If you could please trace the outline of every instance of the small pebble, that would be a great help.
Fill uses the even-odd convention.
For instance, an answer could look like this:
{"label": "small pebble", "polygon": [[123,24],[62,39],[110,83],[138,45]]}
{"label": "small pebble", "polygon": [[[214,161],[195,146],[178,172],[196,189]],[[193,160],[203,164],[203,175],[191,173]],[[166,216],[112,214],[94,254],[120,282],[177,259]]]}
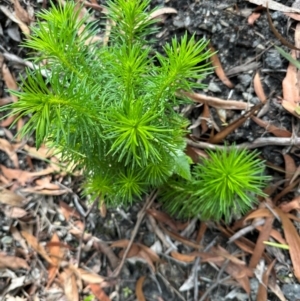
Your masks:
{"label": "small pebble", "polygon": [[207,88],[209,91],[217,93],[220,92],[218,93],[222,92],[221,88],[215,83],[214,82],[210,82]]}
{"label": "small pebble", "polygon": [[242,86],[246,87],[245,88],[249,86],[252,80],[252,76],[248,74],[241,74],[237,76]]}
{"label": "small pebble", "polygon": [[14,239],[10,236],[3,236],[5,237],[1,238],[1,242],[4,244],[8,245],[12,244],[13,240]]}
{"label": "small pebble", "polygon": [[268,67],[275,70],[278,69],[282,68],[282,61],[279,53],[274,49],[270,49],[266,54],[265,62],[267,66]]}
{"label": "small pebble", "polygon": [[185,24],[184,25],[184,20],[178,16],[177,18],[174,18],[173,25],[178,28],[184,28]]}
{"label": "small pebble", "polygon": [[282,291],[286,298],[287,298],[292,301],[294,301],[298,299],[300,299],[300,285],[298,284],[284,284],[282,287]]}

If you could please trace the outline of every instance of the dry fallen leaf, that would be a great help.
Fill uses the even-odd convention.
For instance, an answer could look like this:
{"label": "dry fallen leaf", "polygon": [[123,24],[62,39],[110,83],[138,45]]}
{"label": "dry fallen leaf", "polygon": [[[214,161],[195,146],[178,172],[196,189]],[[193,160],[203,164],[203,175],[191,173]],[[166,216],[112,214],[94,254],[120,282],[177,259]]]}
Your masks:
{"label": "dry fallen leaf", "polygon": [[21,235],[19,231],[16,227],[12,226],[11,225],[11,229],[10,231],[12,236],[16,242],[18,242],[26,254],[30,253],[29,252],[29,250],[25,240]]}
{"label": "dry fallen leaf", "polygon": [[17,270],[23,268],[29,270],[30,268],[25,260],[21,258],[14,256],[9,256],[7,255],[3,252],[1,252],[0,255],[0,269],[4,269],[6,268],[14,270]]}
{"label": "dry fallen leaf", "polygon": [[287,180],[285,184],[285,187],[287,187],[291,181],[291,180],[297,169],[297,167],[295,162],[293,158],[293,157],[288,154],[283,154],[285,165],[285,179]]}
{"label": "dry fallen leaf", "polygon": [[191,158],[194,164],[195,163],[199,163],[199,158],[203,156],[207,156],[207,153],[202,150],[196,148],[189,145],[187,145],[185,150],[185,154]]}
{"label": "dry fallen leaf", "polygon": [[292,200],[288,202],[284,203],[282,203],[279,207],[283,212],[287,213],[293,210],[298,210],[299,212],[300,208],[300,196],[295,197],[293,200]]}
{"label": "dry fallen leaf", "polygon": [[157,221],[161,222],[169,226],[172,230],[176,231],[180,230],[177,227],[176,223],[173,220],[169,215],[163,212],[159,211],[155,209],[147,209],[147,213],[154,217]]}
{"label": "dry fallen leaf", "polygon": [[277,213],[281,220],[285,237],[287,242],[289,246],[289,251],[291,259],[293,264],[294,272],[295,277],[300,281],[300,239],[297,231],[293,224],[288,217],[282,210],[278,208],[274,208],[274,211]]}
{"label": "dry fallen leaf", "polygon": [[197,255],[198,254],[191,253],[193,254],[182,254],[178,252],[174,251],[173,251],[170,253],[173,258],[180,261],[185,262],[192,262],[196,259]]}
{"label": "dry fallen leaf", "polygon": [[12,291],[17,289],[20,288],[24,287],[28,281],[28,276],[24,275],[25,276],[16,277],[11,279],[9,286],[5,288],[6,290],[6,292]]}
{"label": "dry fallen leaf", "polygon": [[236,258],[229,253],[225,249],[219,248],[212,248],[209,253],[205,252],[194,252],[190,254],[180,254],[176,252],[172,252],[172,256],[178,260],[182,259],[186,262],[191,262],[197,256],[201,257],[201,262],[208,262],[215,263],[217,266],[222,267],[228,258],[231,262],[225,267],[225,271],[235,279],[243,288],[249,295],[250,291],[250,286],[249,277],[253,277],[253,272],[251,268],[246,267],[245,263]]}
{"label": "dry fallen leaf", "polygon": [[[250,284],[249,277],[252,277],[253,275],[252,269],[247,268],[246,266],[238,265],[234,263],[230,263],[230,264],[226,266],[225,271],[235,279],[242,287],[246,292],[249,296],[250,292]],[[221,266],[225,263],[216,263],[219,267],[223,267]]]}
{"label": "dry fallen leaf", "polygon": [[71,191],[68,189],[55,190],[43,189],[39,189],[39,187],[29,187],[27,188],[21,189],[21,192],[29,193],[33,193],[39,195],[46,195],[57,196],[69,193]]}
{"label": "dry fallen leaf", "polygon": [[280,288],[279,284],[277,284],[277,282],[275,278],[276,277],[270,277],[268,283],[268,285],[270,289],[278,298],[278,300],[283,301],[287,301],[287,300],[284,295],[281,289]]}
{"label": "dry fallen leaf", "polygon": [[151,269],[154,274],[155,272],[155,267],[152,260],[149,255],[148,253],[143,250],[140,250],[138,254],[135,256],[136,258],[141,259],[146,262]]}
{"label": "dry fallen leaf", "polygon": [[89,284],[88,287],[96,298],[98,299],[96,300],[107,301],[111,301],[111,300],[106,294],[102,288],[99,284]]}
{"label": "dry fallen leaf", "polygon": [[31,22],[31,18],[30,18],[28,13],[20,4],[18,0],[11,0],[14,4],[15,13],[17,18],[26,24],[30,25]]}
{"label": "dry fallen leaf", "polygon": [[271,30],[276,37],[282,44],[291,49],[298,50],[299,52],[300,48],[297,47],[292,43],[285,39],[278,31],[275,27],[272,20],[271,15],[269,11],[268,4],[266,7],[267,17],[268,23]]}
{"label": "dry fallen leaf", "polygon": [[47,253],[44,247],[38,242],[37,238],[30,234],[30,233],[23,231],[21,231],[21,234],[25,239],[30,246],[40,255],[49,263],[52,264],[52,260],[51,259]]}
{"label": "dry fallen leaf", "polygon": [[47,159],[53,156],[55,151],[53,150],[55,149],[50,149],[42,145],[37,151],[36,147],[31,147],[26,144],[23,148],[24,148],[25,151],[27,151],[29,156],[35,158],[43,160]]}
{"label": "dry fallen leaf", "polygon": [[37,177],[46,175],[50,174],[54,172],[54,170],[51,166],[43,170],[35,172],[30,172],[18,169],[12,169],[8,168],[3,165],[0,165],[0,168],[3,174],[9,181],[16,180],[23,186],[27,186],[26,185],[27,182],[31,182]]}
{"label": "dry fallen leaf", "polygon": [[[248,239],[244,237],[241,237],[233,242],[242,250],[247,253],[252,254],[255,246],[253,242]],[[234,232],[230,229],[225,228],[219,225],[218,224],[218,229],[227,237],[229,238],[233,236]]]}
{"label": "dry fallen leaf", "polygon": [[254,25],[255,21],[261,16],[261,13],[255,12],[253,12],[248,18],[248,24],[250,25]]}
{"label": "dry fallen leaf", "polygon": [[297,180],[297,179],[300,174],[300,166],[298,166],[295,172],[295,173],[291,179],[290,183],[292,183]]}
{"label": "dry fallen leaf", "polygon": [[60,189],[60,186],[56,184],[52,183],[51,182],[51,176],[46,176],[48,177],[44,177],[40,179],[37,179],[35,182],[39,189],[45,189],[56,190]]}
{"label": "dry fallen leaf", "polygon": [[[296,105],[300,100],[300,90],[297,73],[298,73],[297,69],[295,65],[291,63],[289,63],[289,65],[287,69],[286,75],[282,83],[283,93],[283,98],[291,103]],[[297,51],[293,50],[291,51],[291,55],[295,60],[296,58],[296,52]]]}
{"label": "dry fallen leaf", "polygon": [[0,98],[0,106],[3,106],[8,104],[12,102],[13,101],[11,97],[4,97]]}
{"label": "dry fallen leaf", "polygon": [[[1,66],[1,73],[6,85],[9,89],[15,90],[19,89],[18,88],[17,84],[11,73],[9,69],[5,63],[2,63]],[[7,127],[11,125],[16,118],[16,116],[10,116],[0,122],[0,125],[3,127]],[[19,99],[14,95],[11,95],[11,99],[15,102]],[[1,9],[2,9],[1,5],[0,8]]]}
{"label": "dry fallen leaf", "polygon": [[196,239],[196,242],[200,244],[208,228],[207,224],[205,222],[201,222],[200,227],[199,227]]}
{"label": "dry fallen leaf", "polygon": [[260,100],[262,103],[266,103],[267,98],[264,92],[264,90],[261,82],[260,77],[258,72],[257,71],[254,77],[253,83],[255,92],[257,96]]}
{"label": "dry fallen leaf", "polygon": [[[45,287],[49,288],[54,280],[59,270],[60,263],[63,258],[64,254],[64,250],[58,245],[50,245],[48,248],[49,252],[49,256],[52,260],[52,264],[48,266],[48,279],[47,286]],[[54,232],[50,241],[50,243],[59,243],[60,241],[58,235]]]}
{"label": "dry fallen leaf", "polygon": [[229,260],[233,263],[237,263],[236,264],[244,266],[246,265],[244,261],[235,256],[230,254],[227,250],[223,248],[219,245],[218,246],[211,249],[212,250],[216,253],[214,254],[224,257],[224,258]]}
{"label": "dry fallen leaf", "polygon": [[296,13],[284,13],[285,15],[297,21],[300,21],[300,15]]}
{"label": "dry fallen leaf", "polygon": [[8,140],[0,138],[0,149],[6,153],[11,161],[13,162],[15,168],[19,168],[18,156],[17,155],[16,150],[19,148],[20,144],[12,145]]}
{"label": "dry fallen leaf", "polygon": [[[8,88],[12,90],[17,90],[18,88],[18,86],[15,79],[14,78],[6,64],[3,64],[1,70],[3,78],[7,87]],[[17,97],[13,95],[11,95],[11,99],[12,98],[14,102],[17,101]]]}
{"label": "dry fallen leaf", "polygon": [[[155,266],[154,268],[153,262],[157,262],[161,259],[159,257],[154,251],[147,247],[139,243],[133,243],[129,250],[128,255],[127,253],[127,258],[133,258],[135,257],[144,261],[151,267],[152,271],[155,271]],[[126,249],[129,243],[129,240],[125,239],[121,239],[123,240],[116,241],[111,244],[111,248],[116,247]],[[124,249],[119,253],[119,257],[123,257],[124,253]]]}
{"label": "dry fallen leaf", "polygon": [[259,218],[264,218],[268,217],[273,216],[269,209],[265,208],[260,208],[250,213],[245,217],[244,222],[246,222],[252,219]]}
{"label": "dry fallen leaf", "polygon": [[78,219],[82,218],[81,217],[81,215],[77,212],[76,208],[72,207],[69,206],[69,205],[62,201],[59,201],[59,207],[63,215],[68,222],[70,219],[70,218],[74,217]]}
{"label": "dry fallen leaf", "polygon": [[219,143],[225,139],[228,135],[238,128],[250,117],[259,109],[261,108],[262,104],[261,102],[260,104],[258,104],[253,107],[239,118],[235,120],[213,136],[211,136],[208,140],[209,143],[215,144]]}
{"label": "dry fallen leaf", "polygon": [[[296,117],[300,118],[299,110],[300,96],[300,72],[294,64],[290,63],[287,69],[286,76],[282,83],[283,95],[282,106],[288,111]],[[300,23],[298,23],[295,30],[295,43],[297,47],[300,47]],[[294,59],[297,59],[296,51],[292,49],[291,54]]]}
{"label": "dry fallen leaf", "polygon": [[247,0],[250,2],[257,5],[261,5],[264,7],[266,7],[268,4],[269,9],[282,12],[291,12],[300,13],[300,9],[292,7],[289,7],[277,2],[273,0]]}
{"label": "dry fallen leaf", "polygon": [[215,72],[218,77],[227,87],[231,89],[235,87],[234,86],[227,76],[224,71],[221,63],[214,48],[210,45],[210,50],[213,54],[210,58],[211,62]]}
{"label": "dry fallen leaf", "polygon": [[249,109],[250,105],[242,101],[234,100],[224,100],[220,98],[208,96],[203,94],[196,93],[184,92],[182,91],[178,96],[181,94],[185,96],[190,98],[196,102],[200,103],[204,103],[208,105],[209,106],[219,109],[241,110],[245,110]]}
{"label": "dry fallen leaf", "polygon": [[287,130],[283,128],[279,128],[274,125],[270,124],[270,123],[263,120],[255,116],[251,116],[251,119],[260,126],[264,128],[269,132],[273,134],[274,136],[279,137],[287,137],[287,138],[292,136],[292,133]]}
{"label": "dry fallen leaf", "polygon": [[142,250],[148,255],[151,260],[151,261],[155,262],[159,262],[160,260],[159,256],[150,248],[140,243],[137,243],[137,244],[140,248]]}
{"label": "dry fallen leaf", "polygon": [[175,9],[170,7],[165,7],[158,9],[154,11],[154,12],[150,14],[149,19],[153,19],[165,14],[176,14],[179,12]]}
{"label": "dry fallen leaf", "polygon": [[73,269],[65,268],[63,272],[60,275],[62,282],[65,294],[66,297],[68,301],[79,301],[79,296],[78,289],[74,272],[71,270]]}
{"label": "dry fallen leaf", "polygon": [[267,290],[269,279],[270,273],[273,268],[276,261],[277,260],[273,260],[273,262],[268,266],[267,270],[263,273],[262,282],[260,282],[259,288],[257,294],[257,300],[260,301],[267,301]]}
{"label": "dry fallen leaf", "polygon": [[138,301],[146,301],[143,291],[143,284],[146,278],[145,276],[142,276],[137,280],[136,285],[135,291],[136,295]]}
{"label": "dry fallen leaf", "polygon": [[197,250],[202,247],[200,245],[190,239],[188,239],[173,231],[171,231],[167,229],[162,226],[160,227],[163,229],[163,233],[164,232],[172,238],[188,246],[195,248]]}
{"label": "dry fallen leaf", "polygon": [[5,189],[0,189],[0,203],[5,204],[11,206],[18,207],[22,207],[27,204],[27,200],[23,197],[9,190]]}
{"label": "dry fallen leaf", "polygon": [[[277,241],[281,244],[283,245],[287,245],[287,242],[286,241],[282,236],[280,232],[274,229],[272,229],[270,233],[270,237],[271,237]],[[264,231],[263,227],[262,226],[259,226],[255,227],[259,232]]]}
{"label": "dry fallen leaf", "polygon": [[24,217],[28,214],[27,211],[21,208],[15,207],[6,206],[3,211],[6,217],[14,219],[19,219]]}
{"label": "dry fallen leaf", "polygon": [[89,284],[99,284],[105,281],[105,277],[102,277],[102,276],[95,273],[92,273],[83,269],[79,268],[71,267],[74,269],[76,269],[76,274],[78,274],[80,278],[84,281]]}
{"label": "dry fallen leaf", "polygon": [[298,118],[300,118],[299,110],[300,106],[297,104],[300,104],[300,102],[294,102],[294,103],[288,100],[282,99],[282,101],[281,103],[284,109],[288,111],[289,113]]}
{"label": "dry fallen leaf", "polygon": [[266,245],[265,246],[264,241],[268,241],[269,239],[273,224],[274,218],[274,216],[269,216],[271,217],[266,218],[265,223],[262,229],[262,231],[260,231],[259,236],[256,242],[255,248],[250,260],[249,267],[254,269],[262,258]]}
{"label": "dry fallen leaf", "polygon": [[[116,248],[114,247],[121,248],[127,248],[128,244],[129,244],[129,240],[126,239],[122,239],[111,243],[111,248]],[[137,253],[139,250],[140,249],[137,244],[133,243],[130,249],[132,249],[137,252],[133,252],[133,254],[137,254]]]}
{"label": "dry fallen leaf", "polygon": [[16,16],[15,13],[13,13],[6,7],[2,5],[0,5],[0,10],[10,19],[18,25],[23,33],[27,36],[30,34],[30,30],[29,27]]}

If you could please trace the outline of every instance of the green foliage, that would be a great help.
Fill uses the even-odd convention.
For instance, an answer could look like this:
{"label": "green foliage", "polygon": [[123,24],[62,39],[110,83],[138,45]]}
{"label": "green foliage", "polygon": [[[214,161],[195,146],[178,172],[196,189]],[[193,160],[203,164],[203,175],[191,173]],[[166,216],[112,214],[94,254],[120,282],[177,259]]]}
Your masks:
{"label": "green foliage", "polygon": [[[178,214],[185,217],[194,216],[200,216],[205,219],[219,220],[224,217],[226,222],[230,221],[232,217],[236,217],[247,212],[255,204],[257,195],[261,196],[265,196],[262,189],[269,177],[264,174],[265,165],[263,161],[258,158],[256,152],[250,152],[244,149],[239,151],[235,146],[225,148],[225,150],[208,151],[209,157],[203,159],[203,161],[195,167],[192,176],[192,180],[184,182],[173,179],[169,181],[169,186],[163,193],[163,197],[166,207],[174,214]],[[168,201],[172,198],[172,202]]]}
{"label": "green foliage", "polygon": [[174,107],[187,101],[177,97],[175,92],[181,89],[189,90],[201,86],[200,82],[211,70],[207,62],[210,54],[206,49],[207,44],[205,40],[196,41],[193,35],[189,40],[187,33],[180,39],[175,38],[164,47],[165,54],[155,52],[148,37],[157,31],[148,9],[150,0],[117,0],[108,2],[108,17],[112,25],[109,45],[103,45],[89,42],[97,32],[95,24],[87,22],[88,16],[80,19],[78,6],[72,1],[67,1],[65,5],[52,5],[51,10],[44,10],[37,14],[38,21],[24,45],[34,52],[32,60],[41,67],[28,71],[22,81],[21,91],[12,91],[20,100],[1,109],[12,109],[11,114],[17,116],[16,121],[26,115],[31,117],[21,131],[24,138],[35,133],[37,147],[44,143],[60,151],[65,159],[79,163],[86,172],[85,192],[93,197],[101,195],[110,204],[127,204],[140,198],[149,188],[162,186],[172,175],[176,174],[186,180],[191,180],[190,163],[184,152],[186,144],[184,138],[187,121],[175,111]]}
{"label": "green foliage", "polygon": [[91,295],[89,295],[85,297],[84,297],[83,301],[91,301],[95,300],[95,296],[90,294]]}
{"label": "green foliage", "polygon": [[155,20],[151,20],[148,8],[150,0],[108,0],[108,17],[113,25],[108,46],[90,42],[97,32],[95,24],[87,22],[88,16],[80,20],[78,7],[70,0],[64,5],[52,6],[51,10],[44,10],[38,14],[38,21],[24,45],[35,52],[33,59],[40,67],[33,70],[28,70],[24,78],[21,91],[10,91],[19,98],[18,102],[2,107],[2,111],[12,108],[11,115],[16,115],[16,122],[25,115],[31,117],[21,131],[24,138],[35,133],[37,148],[44,142],[61,152],[64,159],[78,163],[86,172],[85,193],[94,198],[101,196],[110,205],[127,204],[142,197],[151,187],[160,188],[162,199],[171,212],[185,217],[196,216],[218,220],[224,216],[227,222],[234,215],[242,214],[252,206],[256,195],[263,195],[261,188],[267,178],[263,175],[264,165],[255,154],[233,148],[209,153],[210,157],[195,167],[191,174],[190,160],[184,153],[186,145],[184,138],[188,122],[173,108],[187,101],[178,98],[176,92],[182,89],[189,91],[193,88],[202,88],[201,81],[211,69],[207,63],[210,53],[205,50],[208,43],[204,40],[197,41],[193,35],[189,40],[186,33],[179,41],[176,37],[164,47],[164,54],[156,52],[151,46],[149,35],[155,33]]}
{"label": "green foliage", "polygon": [[285,52],[282,48],[275,45],[274,46],[279,53],[290,62],[299,69],[300,67],[300,62],[296,59],[293,58],[289,53]]}

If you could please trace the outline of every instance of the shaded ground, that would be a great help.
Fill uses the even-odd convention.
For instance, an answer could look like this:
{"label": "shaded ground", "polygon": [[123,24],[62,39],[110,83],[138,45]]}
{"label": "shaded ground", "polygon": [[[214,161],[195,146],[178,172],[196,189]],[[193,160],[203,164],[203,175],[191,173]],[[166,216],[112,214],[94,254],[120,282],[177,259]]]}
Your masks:
{"label": "shaded ground", "polygon": [[[79,294],[79,300],[95,295],[100,300],[143,300],[141,293],[149,300],[267,300],[264,288],[268,287],[268,300],[292,300],[300,299],[299,286],[293,270],[298,261],[290,256],[300,245],[298,233],[298,220],[293,221],[296,227],[273,220],[271,214],[261,213],[255,222],[262,222],[248,231],[240,234],[241,238],[232,243],[227,242],[234,233],[252,224],[237,222],[229,226],[203,223],[197,220],[177,221],[165,215],[156,200],[148,208],[152,195],[130,208],[109,209],[106,213],[103,205],[100,210],[85,203],[80,197],[80,175],[68,175],[54,164],[58,159],[42,148],[37,154],[32,147],[35,141],[11,142],[16,129],[8,130],[8,123],[5,119],[0,132],[1,194],[0,203],[0,300],[75,300]],[[258,115],[261,122],[251,118],[226,136],[226,141],[237,144],[246,143],[254,145],[258,138],[278,137],[272,144],[269,139],[259,150],[269,166],[268,173],[274,177],[270,188],[272,198],[266,206],[262,201],[260,208],[276,207],[285,201],[289,202],[298,196],[299,179],[297,172],[299,161],[298,119],[283,108],[280,98],[283,94],[282,84],[289,63],[272,47],[273,43],[280,45],[270,28],[265,9],[253,25],[248,25],[248,18],[257,6],[246,1],[152,1],[152,5],[176,8],[177,13],[162,14],[157,37],[158,50],[175,35],[181,35],[185,30],[199,38],[204,36],[210,39],[222,66],[233,87],[215,74],[210,75],[205,81],[208,87],[200,93],[224,100],[235,100],[254,105],[260,102],[257,85],[254,81],[255,72],[259,70],[261,84],[268,100]],[[0,12],[0,42],[3,61],[0,87],[2,104],[11,100],[6,88],[14,89],[20,73],[24,73],[24,64],[16,58],[26,59],[26,52],[20,45],[24,35],[7,10],[22,12],[7,1]],[[210,145],[197,143],[207,141],[211,127],[221,131],[244,113],[241,109],[220,111],[208,102],[209,115],[202,104],[196,102],[182,111],[189,116],[192,125],[190,150],[193,154],[201,152]],[[279,11],[270,10],[274,25],[281,35],[292,42],[297,23]],[[264,240],[269,240],[270,234],[278,242],[284,244],[290,239],[284,229],[290,232],[296,246],[290,244],[290,251],[272,247],[262,248]],[[132,235],[136,234],[123,268],[117,273]],[[41,5],[33,1],[30,5],[24,2],[23,7],[38,11]],[[298,207],[297,198],[291,207],[280,207],[285,213]],[[273,259],[277,261],[271,272],[264,269],[270,267]],[[103,17],[101,11],[94,11],[96,18]],[[294,1],[280,1],[290,7]],[[264,281],[267,285],[259,285],[264,273]],[[200,117],[210,120],[206,124]],[[294,219],[298,216],[294,209]],[[80,261],[80,269],[75,265]],[[284,144],[282,138],[289,140]],[[294,140],[288,138],[293,134]]]}

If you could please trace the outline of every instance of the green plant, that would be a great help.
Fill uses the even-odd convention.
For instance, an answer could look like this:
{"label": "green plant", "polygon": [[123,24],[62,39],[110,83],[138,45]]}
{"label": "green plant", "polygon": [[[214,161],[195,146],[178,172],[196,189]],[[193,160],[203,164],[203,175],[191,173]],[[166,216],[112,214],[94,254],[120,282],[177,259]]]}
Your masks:
{"label": "green plant", "polygon": [[203,86],[199,83],[211,69],[206,61],[211,54],[205,50],[208,43],[204,40],[196,41],[193,35],[189,40],[186,33],[179,41],[175,36],[170,43],[164,46],[164,54],[156,52],[148,39],[149,35],[155,33],[154,21],[150,17],[148,7],[150,0],[117,0],[108,2],[108,18],[113,24],[110,36],[110,42],[107,46],[89,42],[97,32],[95,24],[87,22],[88,16],[80,19],[79,10],[74,2],[69,1],[64,5],[52,6],[50,10],[42,10],[37,16],[39,20],[24,45],[34,51],[33,61],[41,67],[27,71],[22,81],[21,91],[10,91],[20,99],[1,110],[13,109],[10,114],[17,116],[16,121],[24,116],[31,116],[19,134],[25,137],[35,133],[37,148],[44,142],[62,153],[64,159],[78,163],[86,172],[85,192],[93,197],[101,195],[108,204],[127,204],[141,197],[149,188],[162,186],[174,173],[186,179],[191,179],[189,159],[184,152],[186,144],[184,138],[188,122],[173,108],[188,100],[178,98],[175,93],[182,89],[187,90]]}
{"label": "green plant", "polygon": [[95,296],[93,295],[87,295],[89,296],[84,297],[83,301],[91,301],[95,300]]}
{"label": "green plant", "polygon": [[[220,220],[224,217],[227,224],[234,217],[240,216],[250,210],[256,202],[256,196],[265,196],[262,189],[269,177],[264,174],[265,165],[263,161],[259,159],[257,152],[250,152],[244,149],[239,150],[235,146],[231,146],[224,149],[225,150],[208,151],[209,157],[203,159],[201,163],[196,166],[192,174],[193,180],[184,182],[174,179],[169,181],[169,186],[163,193],[163,199],[167,208],[174,214],[178,214],[185,217],[194,216],[200,216],[204,219]],[[172,198],[172,202],[168,201]]]}
{"label": "green plant", "polygon": [[299,69],[300,67],[300,62],[292,57],[289,53],[285,52],[281,47],[274,45],[274,46],[279,53],[290,62]]}
{"label": "green plant", "polygon": [[210,152],[210,159],[206,159],[191,172],[190,160],[184,153],[186,145],[184,137],[188,123],[174,108],[189,101],[176,95],[178,91],[202,87],[201,81],[211,69],[206,61],[212,54],[205,49],[208,43],[204,40],[196,41],[193,35],[189,40],[186,33],[179,41],[175,36],[170,43],[164,46],[164,55],[153,50],[148,36],[155,33],[154,21],[150,17],[151,11],[147,11],[150,0],[116,0],[108,2],[108,18],[114,25],[110,34],[110,43],[106,46],[90,42],[97,32],[95,24],[87,22],[88,16],[80,19],[79,10],[74,2],[69,1],[64,5],[52,6],[51,10],[42,10],[37,16],[39,20],[24,45],[35,52],[33,60],[39,67],[33,70],[27,70],[22,82],[21,91],[10,91],[19,98],[18,102],[2,107],[2,111],[12,109],[10,115],[16,115],[16,121],[24,116],[31,116],[20,132],[24,137],[35,134],[37,147],[44,143],[60,152],[65,160],[75,162],[85,170],[86,176],[85,193],[96,199],[100,194],[108,205],[128,204],[141,197],[151,188],[160,188],[167,207],[172,213],[184,216],[200,216],[219,220],[224,214],[227,221],[233,214],[245,212],[252,205],[252,193],[262,195],[261,189],[264,179],[262,162],[246,151],[224,151]]}
{"label": "green plant", "polygon": [[122,290],[122,293],[125,299],[126,299],[132,295],[133,293],[133,292],[130,288],[126,286],[126,288],[125,286]]}

